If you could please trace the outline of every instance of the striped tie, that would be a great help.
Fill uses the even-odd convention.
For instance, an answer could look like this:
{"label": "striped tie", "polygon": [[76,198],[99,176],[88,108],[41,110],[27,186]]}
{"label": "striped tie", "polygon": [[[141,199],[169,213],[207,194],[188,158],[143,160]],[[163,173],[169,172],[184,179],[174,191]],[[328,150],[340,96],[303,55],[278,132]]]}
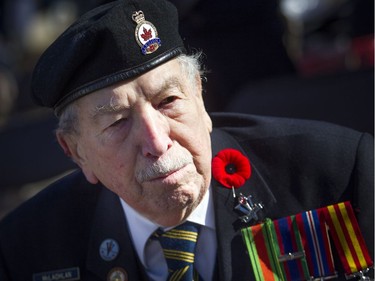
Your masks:
{"label": "striped tie", "polygon": [[196,244],[199,230],[199,225],[189,222],[185,222],[185,223],[174,228],[166,232],[157,231],[154,235],[160,242],[167,262],[169,274],[167,281],[187,281],[198,280],[200,279],[198,273],[193,268]]}

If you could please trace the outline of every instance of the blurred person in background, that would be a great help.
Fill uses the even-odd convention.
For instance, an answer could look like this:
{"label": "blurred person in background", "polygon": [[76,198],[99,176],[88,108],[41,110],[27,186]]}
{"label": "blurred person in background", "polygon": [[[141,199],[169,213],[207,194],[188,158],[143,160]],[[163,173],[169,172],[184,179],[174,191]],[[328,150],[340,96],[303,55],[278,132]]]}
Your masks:
{"label": "blurred person in background", "polygon": [[7,119],[12,111],[18,94],[18,87],[15,78],[7,66],[0,64],[0,127],[5,124]]}

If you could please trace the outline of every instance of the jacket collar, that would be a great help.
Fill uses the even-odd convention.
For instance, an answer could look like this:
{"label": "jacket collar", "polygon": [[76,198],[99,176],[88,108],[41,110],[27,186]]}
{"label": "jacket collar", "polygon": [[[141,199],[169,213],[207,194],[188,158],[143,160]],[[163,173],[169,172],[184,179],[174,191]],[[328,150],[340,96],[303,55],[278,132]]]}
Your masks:
{"label": "jacket collar", "polygon": [[[237,204],[236,198],[233,198],[232,190],[224,187],[213,178],[211,184],[213,192],[215,211],[215,217],[218,246],[218,260],[217,269],[220,280],[243,280],[244,276],[248,277],[253,276],[250,261],[243,242],[241,233],[241,229],[257,222],[251,222],[246,224],[242,223],[239,219],[240,214],[236,213],[234,208]],[[276,200],[267,183],[266,179],[261,175],[256,158],[249,150],[245,151],[233,137],[221,130],[215,129],[212,133],[212,153],[213,157],[221,150],[227,148],[233,148],[240,151],[249,158],[251,162],[252,172],[251,178],[241,187],[236,190],[237,196],[239,192],[247,196],[252,195],[255,202],[264,204],[264,212],[259,213],[261,219],[268,215],[267,211],[275,208]]]}
{"label": "jacket collar", "polygon": [[[86,264],[88,270],[96,274],[102,280],[107,280],[108,274],[115,269],[125,271],[129,280],[147,280],[146,276],[136,254],[132,244],[130,235],[127,229],[127,222],[118,196],[107,189],[103,187],[99,196],[97,206],[92,225]],[[106,248],[105,239],[109,244],[114,242],[118,244],[117,246]],[[104,257],[100,252],[101,245],[104,249]]]}

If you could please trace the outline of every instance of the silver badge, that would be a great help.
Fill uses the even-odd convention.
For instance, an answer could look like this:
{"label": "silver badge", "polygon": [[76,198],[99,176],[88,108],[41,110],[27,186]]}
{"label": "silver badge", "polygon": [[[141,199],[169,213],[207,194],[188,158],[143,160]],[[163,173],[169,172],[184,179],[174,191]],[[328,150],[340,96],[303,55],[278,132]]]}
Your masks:
{"label": "silver badge", "polygon": [[239,204],[235,206],[235,209],[243,213],[244,215],[239,217],[239,218],[242,222],[247,223],[251,221],[252,220],[258,221],[258,215],[257,213],[265,207],[262,203],[255,203],[252,201],[252,197],[251,195],[246,197],[241,192],[237,199]]}
{"label": "silver badge", "polygon": [[150,54],[156,51],[161,45],[161,41],[158,37],[157,29],[155,27],[151,22],[145,20],[144,15],[142,11],[132,13],[132,17],[133,21],[137,23],[135,31],[135,38],[138,44],[141,48],[142,54],[146,55]]}

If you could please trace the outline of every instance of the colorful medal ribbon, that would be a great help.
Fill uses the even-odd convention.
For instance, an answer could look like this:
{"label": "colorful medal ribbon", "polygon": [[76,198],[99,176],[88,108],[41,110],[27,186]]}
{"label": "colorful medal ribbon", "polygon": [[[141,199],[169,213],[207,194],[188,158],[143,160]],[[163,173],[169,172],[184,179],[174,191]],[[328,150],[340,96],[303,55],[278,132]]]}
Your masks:
{"label": "colorful medal ribbon", "polygon": [[266,224],[262,223],[257,225],[242,229],[242,234],[249,253],[251,263],[254,271],[255,279],[258,281],[266,280],[273,281],[284,281],[280,265],[278,261],[271,243],[270,242],[270,236],[268,232]]}
{"label": "colorful medal ribbon", "polygon": [[311,275],[323,279],[329,279],[337,277],[337,275],[334,267],[334,263],[328,236],[328,229],[322,217],[324,215],[316,210],[313,210],[302,213],[296,215],[296,221],[300,232],[309,269]]}
{"label": "colorful medal ribbon", "polygon": [[268,219],[262,224],[243,229],[242,233],[249,252],[251,261],[257,281],[268,280],[296,281],[303,280],[310,280],[310,276],[305,256],[303,249],[302,242],[294,216],[272,221]]}
{"label": "colorful medal ribbon", "polygon": [[328,234],[329,230],[342,262],[347,279],[356,277],[363,278],[367,269],[374,266],[367,249],[352,208],[349,202],[345,202],[314,210],[305,212],[292,216],[272,221],[267,219],[264,223],[242,229],[242,234],[249,254],[255,277],[257,281],[270,280],[292,281],[297,280],[324,280],[337,278]]}
{"label": "colorful medal ribbon", "polygon": [[338,252],[345,272],[348,278],[358,276],[362,276],[362,272],[373,266],[373,262],[369,254],[363,237],[360,231],[360,229],[350,202],[345,202],[328,206],[319,210],[324,214],[325,221],[329,227],[335,246]]}
{"label": "colorful medal ribbon", "polygon": [[310,280],[310,276],[308,268],[301,238],[295,218],[295,216],[288,217],[276,220],[271,223],[268,223],[269,231],[273,238],[274,247],[283,272],[284,280],[300,281],[301,280]]}

